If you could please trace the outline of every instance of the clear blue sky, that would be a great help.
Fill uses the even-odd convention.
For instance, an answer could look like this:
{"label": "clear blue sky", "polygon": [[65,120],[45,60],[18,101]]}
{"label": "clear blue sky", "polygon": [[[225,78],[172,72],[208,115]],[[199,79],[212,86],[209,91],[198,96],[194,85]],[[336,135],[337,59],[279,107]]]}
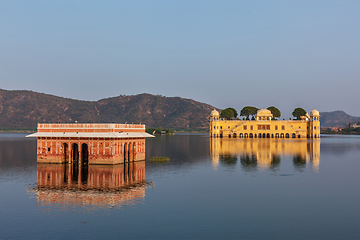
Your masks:
{"label": "clear blue sky", "polygon": [[0,2],[0,88],[11,90],[24,89],[84,100],[96,100],[122,94],[129,95],[147,93],[189,98],[221,108],[233,107],[240,111],[243,106],[249,105],[264,108],[274,105],[281,109],[284,117],[289,117],[294,107],[302,107],[309,112],[315,107],[320,111],[343,110],[353,116],[360,116],[360,1],[339,1],[323,0],[297,1],[293,0],[277,1],[208,1],[89,1],[9,0]]}

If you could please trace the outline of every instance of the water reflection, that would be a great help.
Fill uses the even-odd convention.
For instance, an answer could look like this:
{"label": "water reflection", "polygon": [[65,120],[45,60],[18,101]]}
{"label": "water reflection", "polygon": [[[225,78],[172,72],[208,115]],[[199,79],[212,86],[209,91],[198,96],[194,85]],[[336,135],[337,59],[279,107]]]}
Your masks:
{"label": "water reflection", "polygon": [[295,170],[302,171],[309,162],[312,168],[317,172],[319,170],[320,156],[320,140],[294,140],[260,139],[224,139],[214,138],[216,139],[211,139],[210,146],[211,159],[213,164],[213,168],[217,169],[219,163],[234,166],[240,158],[241,167],[245,172],[249,172],[267,169],[275,171],[279,169],[282,157],[292,157]]}
{"label": "water reflection", "polygon": [[145,162],[141,161],[128,164],[124,164],[112,166],[104,165],[94,165],[84,166],[64,164],[37,164],[37,186],[35,191],[38,205],[58,205],[67,206],[72,205],[77,206],[82,205],[82,206],[111,207],[115,206],[120,207],[124,205],[132,205],[143,201],[145,194],[145,188],[147,184],[145,181]]}

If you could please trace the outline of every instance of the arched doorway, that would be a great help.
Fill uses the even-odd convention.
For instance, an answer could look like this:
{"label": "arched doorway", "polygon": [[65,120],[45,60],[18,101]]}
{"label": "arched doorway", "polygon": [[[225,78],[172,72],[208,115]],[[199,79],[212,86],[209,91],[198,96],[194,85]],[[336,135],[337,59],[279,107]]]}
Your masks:
{"label": "arched doorway", "polygon": [[137,143],[133,142],[132,147],[132,161],[135,161],[136,149],[136,144]]}
{"label": "arched doorway", "polygon": [[253,134],[251,132],[249,135],[249,138],[253,138]]}
{"label": "arched doorway", "polygon": [[244,138],[248,138],[248,134],[246,132],[244,135]]}
{"label": "arched doorway", "polygon": [[279,138],[279,134],[277,132],[275,135],[275,138]]}
{"label": "arched doorway", "polygon": [[285,137],[288,138],[289,138],[289,133],[286,133]]}
{"label": "arched doorway", "polygon": [[79,151],[78,144],[74,143],[72,145],[72,161],[74,162],[78,162],[79,160]]}
{"label": "arched doorway", "polygon": [[266,134],[264,132],[262,137],[265,138],[266,136]]}
{"label": "arched doorway", "polygon": [[241,132],[239,135],[239,138],[243,138],[243,134]]}
{"label": "arched doorway", "polygon": [[124,152],[123,150],[124,158],[124,162],[127,162],[128,158],[127,155],[128,157],[128,145],[126,142],[124,145]]}
{"label": "arched doorway", "polygon": [[128,149],[127,153],[128,151],[127,158],[129,163],[131,161],[131,157],[130,159],[132,152],[131,154],[132,150],[131,152],[132,148],[132,144],[130,142],[128,145]]}
{"label": "arched doorway", "polygon": [[68,144],[67,143],[63,143],[63,155],[64,161],[66,164],[69,160],[68,151]]}
{"label": "arched doorway", "polygon": [[271,134],[271,138],[274,138],[274,134]]}
{"label": "arched doorway", "polygon": [[267,138],[270,138],[270,134],[268,132],[267,134]]}
{"label": "arched doorway", "polygon": [[231,138],[231,134],[230,133],[228,137]]}
{"label": "arched doorway", "polygon": [[292,135],[292,138],[296,138],[296,134],[294,132]]}
{"label": "arched doorway", "polygon": [[83,164],[87,165],[88,163],[88,156],[89,158],[88,149],[88,145],[85,143],[82,144],[81,155],[81,160],[82,164]]}
{"label": "arched doorway", "polygon": [[284,138],[284,134],[282,132],[280,135],[280,138]]}
{"label": "arched doorway", "polygon": [[233,138],[236,138],[237,136],[237,134],[235,133],[233,133]]}

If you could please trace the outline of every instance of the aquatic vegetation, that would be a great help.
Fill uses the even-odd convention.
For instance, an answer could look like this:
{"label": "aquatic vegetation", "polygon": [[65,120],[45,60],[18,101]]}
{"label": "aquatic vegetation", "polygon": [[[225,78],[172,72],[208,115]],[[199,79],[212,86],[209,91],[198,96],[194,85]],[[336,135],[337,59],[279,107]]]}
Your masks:
{"label": "aquatic vegetation", "polygon": [[167,157],[153,157],[149,160],[152,162],[168,162],[169,160],[169,158]]}

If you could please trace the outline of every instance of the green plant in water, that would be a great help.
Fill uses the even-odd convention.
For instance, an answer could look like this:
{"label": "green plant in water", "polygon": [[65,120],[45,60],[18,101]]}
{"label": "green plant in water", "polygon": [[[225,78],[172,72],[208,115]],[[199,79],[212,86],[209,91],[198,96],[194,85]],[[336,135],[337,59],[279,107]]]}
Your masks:
{"label": "green plant in water", "polygon": [[150,160],[153,162],[168,162],[169,160],[169,158],[167,157],[152,157]]}

